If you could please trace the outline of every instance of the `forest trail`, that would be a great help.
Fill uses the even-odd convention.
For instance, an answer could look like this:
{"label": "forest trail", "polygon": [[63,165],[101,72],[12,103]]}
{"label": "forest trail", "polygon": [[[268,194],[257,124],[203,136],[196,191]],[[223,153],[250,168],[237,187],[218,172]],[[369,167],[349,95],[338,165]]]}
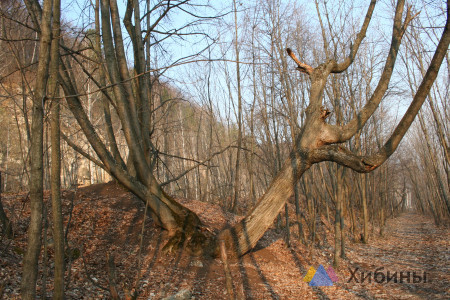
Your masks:
{"label": "forest trail", "polygon": [[[314,251],[314,255],[301,247],[292,247],[290,251],[285,248],[283,243],[274,251],[275,243],[264,249],[251,253],[245,257],[244,261],[252,257],[254,264],[267,254],[262,253],[269,251],[276,257],[273,270],[277,275],[277,285],[272,285],[268,279],[264,284],[271,294],[264,294],[264,299],[443,299],[450,299],[450,228],[436,226],[432,218],[412,213],[405,213],[396,218],[387,220],[384,237],[379,235],[376,229],[368,244],[356,243],[348,243],[346,247],[347,251],[347,258],[342,260],[340,266],[335,270],[339,280],[333,286],[309,287],[299,276],[295,279],[297,283],[289,289],[289,281],[297,268],[297,274],[305,275],[308,268],[312,265],[316,270],[321,263],[326,269],[333,263],[333,247],[326,242],[320,247]],[[245,292],[245,298],[258,299],[259,292]],[[326,238],[330,244],[333,240],[333,232],[327,232]],[[260,272],[262,276],[271,277],[273,274]],[[272,264],[267,260],[265,264]],[[265,269],[264,264],[261,269]]]}
{"label": "forest trail", "polygon": [[[369,245],[358,244],[352,247],[350,261],[354,260],[352,270],[355,274],[355,268],[359,268],[357,272],[359,284],[353,279],[347,286],[366,286],[368,290],[356,289],[358,296],[369,299],[450,299],[450,240],[449,229],[435,226],[432,218],[410,213],[406,213],[394,219],[389,220],[386,226],[387,234],[383,237],[379,237],[370,241]],[[373,274],[377,268],[385,268],[380,270],[385,276],[389,270],[391,276],[397,271],[397,283],[392,281],[380,283],[374,282]],[[366,277],[368,272],[372,272],[372,284],[361,283],[360,271],[363,271]],[[421,278],[413,278],[413,271]],[[404,278],[400,279],[400,272],[403,272]],[[383,278],[379,275],[378,282]],[[426,279],[424,279],[424,272],[426,272]],[[348,278],[352,277],[350,273]]]}
{"label": "forest trail", "polygon": [[[292,239],[290,248],[285,245],[283,232],[278,232],[273,228],[268,231],[254,250],[239,259],[229,260],[235,292],[239,299],[450,299],[450,249],[449,228],[435,226],[431,217],[408,213],[387,221],[384,237],[379,236],[376,227],[368,244],[346,240],[347,257],[335,271],[339,280],[331,286],[312,287],[302,280],[310,267],[318,268],[322,264],[326,269],[333,263],[334,237],[333,226],[323,217],[317,233],[317,244],[314,250],[297,241],[297,225],[291,222]],[[143,205],[131,193],[116,185],[109,183],[82,188],[75,197],[71,192],[63,192],[66,214],[72,200],[74,204],[69,236],[69,243],[81,251],[81,257],[70,262],[70,280],[66,271],[67,291],[65,296],[69,299],[109,299],[108,284],[108,274],[106,266],[106,254],[115,257],[117,287],[123,298],[125,290],[136,289],[137,272],[143,216]],[[195,258],[182,251],[175,256],[165,256],[160,252],[167,239],[166,233],[147,220],[142,244],[141,276],[138,285],[138,299],[162,299],[186,291],[192,296],[183,299],[228,299],[221,259]],[[23,254],[26,244],[25,233],[29,215],[29,208],[24,195],[10,195],[3,198],[8,211],[16,211],[14,220],[17,237],[13,240],[2,240],[0,246],[0,298],[20,300],[19,296]],[[182,203],[197,213],[204,223],[215,231],[239,220],[238,216],[224,212],[219,205],[194,200],[180,199]],[[51,295],[52,269],[47,274],[48,285],[47,296]],[[53,251],[49,250],[49,258],[52,262]],[[387,283],[386,276],[396,277]],[[377,270],[384,274],[373,277]],[[40,269],[39,286],[42,278],[42,269]],[[295,212],[293,205],[289,211]]]}

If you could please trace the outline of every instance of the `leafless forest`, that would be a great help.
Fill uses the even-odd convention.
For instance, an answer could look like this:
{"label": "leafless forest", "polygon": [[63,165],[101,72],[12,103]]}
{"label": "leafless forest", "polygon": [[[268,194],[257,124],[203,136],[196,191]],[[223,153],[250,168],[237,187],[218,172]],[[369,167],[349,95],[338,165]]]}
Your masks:
{"label": "leafless forest", "polygon": [[[81,191],[110,182],[133,197],[128,208],[138,207],[141,216],[139,254],[132,263],[144,261],[145,218],[165,236],[160,251],[162,257],[174,257],[183,250],[188,257],[211,257],[220,260],[225,293],[218,298],[253,298],[247,293],[241,294],[234,274],[240,270],[227,267],[229,261],[246,259],[273,230],[287,250],[319,254],[324,248],[325,228],[331,233],[329,266],[347,271],[348,251],[390,236],[389,222],[407,213],[427,220],[446,234],[450,218],[450,118],[449,1],[327,1],[264,0],[260,1],[140,0],[9,0],[0,2],[0,203],[2,268],[6,266],[13,243],[22,245],[17,271],[21,298],[77,298],[68,292],[71,264],[81,253],[70,240],[71,223],[77,223],[77,192],[88,198],[104,188],[92,188],[92,194]],[[136,286],[128,293],[114,273],[114,258],[110,252],[104,260],[106,299],[135,299],[152,294]],[[214,228],[197,209],[203,205],[214,207],[221,216],[234,216]],[[0,296],[13,295],[8,282],[0,280]],[[101,216],[108,207],[108,201],[88,214]],[[146,276],[139,271],[127,275],[138,283]],[[103,297],[82,293],[81,298]],[[46,252],[51,239],[51,256]],[[283,297],[271,292],[272,299]]]}

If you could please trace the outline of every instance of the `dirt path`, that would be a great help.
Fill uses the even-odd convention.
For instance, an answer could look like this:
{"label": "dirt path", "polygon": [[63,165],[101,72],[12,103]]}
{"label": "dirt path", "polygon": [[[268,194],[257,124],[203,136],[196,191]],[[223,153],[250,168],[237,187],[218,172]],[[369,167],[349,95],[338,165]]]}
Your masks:
{"label": "dirt path", "polygon": [[[449,229],[435,226],[431,218],[413,214],[406,214],[387,222],[385,237],[376,236],[366,245],[359,243],[348,243],[347,248],[347,257],[336,270],[339,281],[332,286],[326,287],[311,287],[302,280],[310,266],[317,268],[322,264],[326,269],[333,261],[333,247],[327,243],[323,243],[321,247],[315,250],[313,255],[301,245],[295,244],[289,250],[280,237],[270,236],[263,239],[261,248],[248,254],[238,263],[233,264],[234,283],[240,290],[240,298],[251,299],[450,299],[450,248]],[[332,242],[333,232],[327,232],[327,240]]]}
{"label": "dirt path", "polygon": [[[351,272],[348,273],[348,281],[352,276],[352,271],[357,276],[358,284],[354,278],[349,282],[345,283],[344,287],[352,291],[358,296],[368,299],[450,299],[450,240],[449,229],[436,227],[431,219],[416,214],[405,214],[387,223],[388,231],[386,237],[381,237],[371,241],[369,245],[355,245],[349,253]],[[377,268],[384,268],[380,270],[386,277],[388,272],[391,278],[396,271],[397,283],[392,279],[388,284],[381,274],[377,277],[378,281],[374,281],[373,275]],[[372,272],[372,282],[368,284],[368,278],[363,284],[361,278],[361,271],[367,276],[368,272]],[[414,278],[414,272],[418,277]]]}

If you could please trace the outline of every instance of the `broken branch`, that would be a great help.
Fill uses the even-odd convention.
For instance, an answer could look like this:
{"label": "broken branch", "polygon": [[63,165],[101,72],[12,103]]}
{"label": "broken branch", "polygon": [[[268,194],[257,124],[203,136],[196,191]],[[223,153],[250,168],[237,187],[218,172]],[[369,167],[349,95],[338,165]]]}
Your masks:
{"label": "broken branch", "polygon": [[311,75],[314,69],[310,66],[299,61],[298,59],[290,48],[287,48],[286,50],[288,54],[296,63],[298,67],[297,68],[302,72]]}

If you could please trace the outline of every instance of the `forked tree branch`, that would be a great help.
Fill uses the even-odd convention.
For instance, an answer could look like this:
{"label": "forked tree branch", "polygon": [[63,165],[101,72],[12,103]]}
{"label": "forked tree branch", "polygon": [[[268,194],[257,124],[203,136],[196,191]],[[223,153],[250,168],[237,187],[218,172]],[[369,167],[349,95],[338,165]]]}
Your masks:
{"label": "forked tree branch", "polygon": [[408,109],[390,137],[382,148],[375,154],[367,156],[358,156],[341,145],[327,145],[315,150],[311,153],[311,157],[314,162],[327,161],[333,161],[361,173],[366,173],[374,170],[384,163],[395,151],[418,113],[426,98],[437,76],[441,65],[447,53],[450,42],[449,10],[447,8],[447,20],[444,31],[438,45],[429,67]]}

